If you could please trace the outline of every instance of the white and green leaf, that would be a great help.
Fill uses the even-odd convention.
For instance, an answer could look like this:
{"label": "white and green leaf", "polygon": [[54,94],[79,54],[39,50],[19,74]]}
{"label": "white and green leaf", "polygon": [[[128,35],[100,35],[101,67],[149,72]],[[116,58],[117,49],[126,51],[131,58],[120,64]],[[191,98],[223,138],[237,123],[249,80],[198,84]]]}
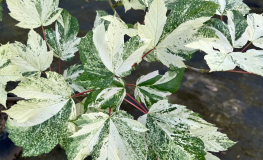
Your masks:
{"label": "white and green leaf", "polygon": [[85,88],[92,88],[90,89],[99,88],[107,88],[113,81],[114,76],[123,77],[129,75],[132,69],[132,65],[137,62],[141,60],[143,53],[150,41],[147,39],[140,39],[138,36],[130,38],[125,44],[124,41],[124,36],[127,32],[123,28],[123,24],[119,23],[115,23],[111,22],[109,26],[107,32],[103,23],[98,26],[94,29],[94,33],[89,32],[85,38],[82,38],[79,49],[80,49],[81,60],[84,65],[85,72],[77,79],[78,83],[82,85]]}
{"label": "white and green leaf", "polygon": [[7,0],[7,4],[10,11],[11,11],[10,15],[19,22],[17,25],[18,27],[30,29],[33,28],[37,28],[41,26],[47,26],[53,23],[60,15],[63,9],[59,8],[58,9],[59,0]]}
{"label": "white and green leaf", "polygon": [[81,129],[69,138],[69,145],[66,151],[69,160],[83,160],[87,156],[91,155],[93,159],[98,160],[102,160],[129,159],[138,160],[145,159],[146,155],[146,148],[142,134],[144,132],[148,130],[137,121],[133,120],[133,117],[122,111],[118,111],[111,115],[111,118],[106,114],[99,112],[95,113],[85,114],[80,117],[75,122]]}
{"label": "white and green leaf", "polygon": [[138,24],[138,32],[140,37],[144,38],[153,39],[147,50],[153,49],[152,53],[147,56],[147,61],[153,61],[157,60],[161,61],[165,65],[173,69],[178,68],[184,68],[186,67],[183,62],[183,60],[187,60],[191,58],[195,50],[185,47],[185,45],[199,38],[196,35],[198,30],[203,24],[206,21],[210,19],[210,18],[215,12],[217,5],[211,2],[205,2],[198,0],[192,0],[188,1],[182,0],[177,1],[174,3],[174,7],[170,14],[166,17],[167,8],[163,0],[154,0],[150,6],[149,12],[146,13],[145,21],[145,25]]}
{"label": "white and green leaf", "polygon": [[[126,92],[125,88],[121,87],[112,87],[108,88],[96,90],[89,94],[89,95],[86,100],[85,104],[87,105],[87,109],[91,107],[104,109],[111,108],[118,110],[120,106],[123,101],[124,97],[126,96]],[[86,106],[85,107],[86,109]]]}
{"label": "white and green leaf", "polygon": [[7,93],[5,90],[7,82],[12,81],[16,81],[22,78],[22,75],[17,66],[11,63],[11,54],[9,51],[9,44],[4,45],[0,46],[0,104],[3,104],[1,105],[6,106],[7,94]]}
{"label": "white and green leaf", "polygon": [[216,35],[218,39],[209,38],[205,38],[187,45],[185,46],[195,49],[199,49],[207,53],[204,60],[206,60],[211,72],[216,71],[222,71],[233,70],[238,64],[233,60],[233,56],[231,56],[235,48],[240,48],[244,46],[247,42],[247,37],[245,33],[246,28],[247,24],[244,18],[241,13],[235,11],[233,12],[227,12],[228,18],[228,24],[226,24],[222,21],[217,19],[212,19],[205,24],[214,30]]}
{"label": "white and green leaf", "polygon": [[49,68],[53,60],[53,52],[51,51],[48,52],[47,47],[45,42],[40,35],[37,34],[34,30],[30,30],[28,37],[27,46],[19,42],[16,42],[10,45],[10,51],[12,55],[11,62],[16,65],[24,75],[28,75],[30,73],[29,75],[33,74],[40,76],[41,72],[47,70],[45,69]]}
{"label": "white and green leaf", "polygon": [[22,127],[14,120],[8,119],[6,126],[7,131],[9,134],[9,138],[18,146],[24,147],[23,148],[23,156],[37,156],[45,153],[49,153],[57,144],[63,145],[64,144],[66,139],[69,135],[68,125],[69,125],[68,121],[71,114],[72,108],[74,106],[74,102],[72,100],[68,100],[64,107],[57,113],[54,116],[40,124],[32,126]]}
{"label": "white and green leaf", "polygon": [[149,111],[148,114],[141,117],[138,120],[150,130],[146,134],[147,142],[158,157],[160,159],[174,159],[174,156],[181,160],[185,160],[194,159],[192,160],[204,159],[207,154],[207,151],[213,151],[217,152],[220,151],[225,150],[235,144],[235,143],[228,139],[225,134],[220,133],[216,132],[216,128],[211,124],[205,121],[197,114],[189,110],[184,106],[179,105],[171,104],[166,100],[161,100],[153,105]]}
{"label": "white and green leaf", "polygon": [[72,89],[74,93],[75,92],[83,92],[87,90],[84,88],[76,82],[77,78],[84,72],[83,66],[78,64],[76,64],[69,67],[69,68],[64,71],[63,76],[66,81]]}
{"label": "white and green leaf", "polygon": [[138,10],[145,10],[146,6],[140,3],[139,0],[129,0],[131,1],[127,0],[122,0],[122,3],[125,9],[125,13],[126,12],[131,9]]}
{"label": "white and green leaf", "polygon": [[136,100],[140,102],[145,104],[147,107],[151,107],[152,105],[160,100],[167,99],[167,97],[178,90],[183,77],[184,69],[179,69],[176,71],[169,71],[164,75],[159,75],[158,71],[155,71],[148,74],[140,77],[136,82],[135,95]]}
{"label": "white and green leaf", "polygon": [[219,15],[226,15],[228,11],[234,11],[234,10],[238,11],[244,15],[248,14],[250,10],[250,8],[242,1],[244,0],[205,0],[207,1],[211,1],[216,3],[219,4],[220,7],[218,8],[217,13]]}
{"label": "white and green leaf", "polygon": [[46,72],[47,78],[35,77],[31,77],[24,81],[19,84],[18,87],[10,92],[20,97],[26,99],[30,100],[26,100],[20,101],[10,109],[4,112],[8,114],[17,124],[17,126],[23,126],[28,127],[37,125],[41,124],[54,116],[63,109],[65,105],[69,103],[73,105],[70,107],[75,107],[71,99],[71,89],[66,82],[62,76],[54,72]]}
{"label": "white and green leaf", "polygon": [[69,61],[73,59],[74,55],[78,50],[78,46],[80,42],[81,39],[76,37],[79,31],[79,27],[78,20],[74,17],[69,14],[68,11],[65,10],[64,9],[55,26],[55,32],[51,29],[46,29],[45,32],[47,40],[47,43],[50,49],[53,50],[54,54],[55,57],[59,58],[64,61]]}
{"label": "white and green leaf", "polygon": [[262,14],[258,14],[252,13],[247,16],[247,20],[248,26],[246,30],[246,34],[248,37],[249,41],[251,41],[256,47],[263,48],[263,16]]}

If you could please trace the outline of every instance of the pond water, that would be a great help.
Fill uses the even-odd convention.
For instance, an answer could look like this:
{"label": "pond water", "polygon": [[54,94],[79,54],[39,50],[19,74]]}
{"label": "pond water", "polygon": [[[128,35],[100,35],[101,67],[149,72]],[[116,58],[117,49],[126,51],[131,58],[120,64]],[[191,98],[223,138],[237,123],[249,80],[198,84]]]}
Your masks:
{"label": "pond water", "polygon": [[[227,134],[230,139],[238,143],[225,152],[215,153],[221,160],[263,160],[263,82],[263,78],[259,76],[235,73],[226,73],[220,72],[208,74],[203,74],[186,70],[183,81],[179,90],[169,98],[173,103],[185,105],[190,109],[201,114],[205,120],[216,125],[220,131]],[[93,1],[88,3],[84,0],[60,0],[60,7],[67,9],[69,12],[79,20],[80,28],[79,37],[83,37],[87,32],[92,29],[96,10],[104,10],[111,14],[113,14],[107,2]],[[0,160],[18,159],[29,160],[66,160],[65,152],[60,147],[56,147],[51,153],[36,157],[21,157],[21,148],[14,146],[12,142],[7,138],[7,133],[4,131],[0,137]],[[26,44],[28,30],[15,27],[16,21],[9,16],[6,6],[4,6],[4,13],[3,22],[0,22],[0,43],[4,44],[8,42],[19,41]],[[150,72],[156,70],[160,70],[160,73],[165,73],[168,69],[159,63],[150,63],[142,62],[132,74],[124,79],[129,83],[135,83],[137,78]],[[123,7],[116,9],[123,20],[128,23],[134,23],[143,21],[144,12],[132,10],[125,13]],[[187,62],[188,65],[199,68],[208,68],[203,58],[204,53],[196,53],[193,59]],[[263,1],[253,0],[244,1],[257,13],[263,13]],[[137,117],[142,114],[128,104],[123,103],[122,108]],[[69,65],[80,62],[77,55],[71,62],[62,62],[62,69],[66,69]],[[53,70],[57,70],[58,63],[58,59],[54,59]],[[127,91],[133,95],[133,87],[128,86]],[[13,85],[9,85],[7,89],[11,89]],[[35,29],[40,33],[41,29]]]}

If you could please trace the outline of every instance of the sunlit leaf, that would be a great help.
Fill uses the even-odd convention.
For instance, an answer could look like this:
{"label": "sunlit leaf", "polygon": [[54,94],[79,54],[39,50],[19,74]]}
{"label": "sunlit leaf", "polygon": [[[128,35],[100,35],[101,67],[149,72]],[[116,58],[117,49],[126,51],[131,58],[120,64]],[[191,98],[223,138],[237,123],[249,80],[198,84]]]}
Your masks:
{"label": "sunlit leaf", "polygon": [[47,47],[45,42],[40,35],[37,34],[34,30],[30,30],[28,37],[27,46],[19,42],[16,42],[10,45],[10,51],[12,54],[11,62],[17,65],[21,72],[25,75],[34,73],[39,75],[40,77],[41,72],[47,70],[45,69],[49,68],[53,60],[53,52],[51,51],[48,52]]}
{"label": "sunlit leaf", "polygon": [[98,160],[103,160],[107,159],[112,160],[118,159],[127,160],[140,160],[145,159],[146,155],[146,148],[142,134],[144,132],[148,130],[137,121],[133,120],[133,117],[122,111],[118,111],[111,115],[111,117],[105,114],[100,112],[96,113],[85,114],[80,117],[75,122],[81,129],[70,137],[69,140],[70,143],[66,151],[69,160],[83,160],[87,156],[91,155],[93,159]]}
{"label": "sunlit leaf", "polygon": [[184,46],[199,38],[196,35],[199,28],[203,26],[203,23],[210,19],[210,18],[215,12],[217,5],[211,2],[204,2],[200,0],[179,0],[174,3],[173,10],[169,14],[167,18],[166,17],[167,8],[163,0],[154,0],[151,4],[149,8],[149,12],[146,13],[145,20],[145,25],[138,24],[138,32],[140,37],[144,38],[153,39],[150,45],[147,50],[154,49],[147,57],[147,61],[154,61],[158,60],[168,67],[172,69],[179,68],[184,68],[186,67],[183,61],[191,58],[195,50]]}
{"label": "sunlit leaf", "polygon": [[23,77],[22,76],[22,75],[18,68],[13,64],[11,62],[11,55],[9,51],[9,44],[5,45],[0,46],[0,104],[3,104],[1,105],[6,106],[7,94],[6,90],[5,92],[6,85],[8,81],[16,81]]}
{"label": "sunlit leaf", "polygon": [[144,115],[138,119],[141,123],[145,125],[149,130],[146,134],[147,142],[160,160],[172,159],[176,158],[182,160],[204,160],[206,155],[206,151],[214,151],[216,152],[225,150],[235,144],[235,143],[228,139],[225,134],[220,133],[216,132],[216,128],[211,124],[205,121],[197,114],[189,110],[184,106],[174,104],[170,104],[167,100],[161,100],[153,105],[149,111],[148,114]]}
{"label": "sunlit leaf", "polygon": [[41,26],[47,26],[51,24],[59,17],[62,10],[61,8],[58,8],[59,0],[7,0],[7,4],[10,11],[11,11],[10,15],[19,22],[17,25],[18,27],[31,29],[32,28],[37,28]]}

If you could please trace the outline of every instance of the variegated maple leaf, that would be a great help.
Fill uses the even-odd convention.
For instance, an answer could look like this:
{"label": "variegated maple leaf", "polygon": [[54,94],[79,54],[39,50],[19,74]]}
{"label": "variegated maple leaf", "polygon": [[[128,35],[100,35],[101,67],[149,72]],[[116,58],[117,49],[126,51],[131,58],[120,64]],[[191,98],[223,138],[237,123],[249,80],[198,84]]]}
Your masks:
{"label": "variegated maple leaf", "polygon": [[9,44],[4,45],[0,46],[0,104],[3,104],[1,105],[6,106],[7,94],[6,90],[5,90],[7,82],[12,81],[16,81],[22,78],[22,75],[20,71],[17,66],[11,63],[11,55],[9,49]]}
{"label": "variegated maple leaf", "polygon": [[140,77],[137,81],[136,83],[135,94],[136,100],[140,102],[145,104],[147,107],[151,107],[152,105],[160,100],[167,99],[166,95],[167,96],[168,96],[177,91],[179,88],[183,77],[184,69],[178,69],[175,71],[169,71],[164,75],[159,75],[158,71],[155,71],[148,74]]}
{"label": "variegated maple leaf", "polygon": [[73,115],[75,110],[75,104],[71,97],[72,92],[70,88],[67,83],[62,76],[54,72],[46,72],[47,78],[35,77],[30,77],[26,80],[20,83],[17,88],[10,92],[20,97],[28,100],[20,101],[10,109],[4,112],[8,114],[12,119],[9,119],[6,126],[9,136],[14,143],[19,146],[23,147],[23,156],[36,156],[41,154],[50,152],[57,144],[65,145],[65,140],[69,133],[68,127],[69,123],[68,122]]}
{"label": "variegated maple leaf", "polygon": [[174,104],[170,104],[167,100],[161,100],[156,103],[152,106],[147,114],[137,119],[149,129],[146,133],[145,137],[149,146],[148,151],[148,159],[155,159],[157,158],[161,160],[173,159],[188,160],[204,160],[206,156],[206,158],[212,158],[216,159],[215,156],[211,155],[208,151],[216,152],[220,151],[224,151],[228,148],[235,144],[235,143],[228,139],[226,135],[216,131],[218,129],[211,124],[203,120],[198,114],[193,112],[189,110],[184,106]]}
{"label": "variegated maple leaf", "polygon": [[50,49],[53,50],[54,54],[55,57],[59,58],[64,61],[68,61],[72,60],[75,55],[74,55],[78,50],[78,46],[80,42],[81,39],[76,37],[79,31],[79,27],[78,20],[74,17],[69,14],[67,10],[63,10],[60,17],[59,17],[57,22],[55,26],[55,32],[51,29],[46,29],[45,32],[47,40],[47,43]]}
{"label": "variegated maple leaf", "polygon": [[20,70],[23,74],[23,76],[27,77],[31,75],[35,75],[40,76],[41,72],[47,70],[45,69],[49,68],[53,60],[53,51],[48,51],[47,48],[46,44],[42,37],[33,30],[30,30],[28,37],[27,46],[19,42],[16,42],[12,44],[10,44],[10,51],[12,55],[11,59],[12,63],[16,65]]}
{"label": "variegated maple leaf", "polygon": [[119,159],[126,160],[140,160],[145,159],[146,155],[146,148],[142,134],[144,132],[148,130],[145,127],[137,121],[133,120],[133,116],[129,115],[123,111],[118,111],[111,115],[110,117],[106,114],[99,112],[94,113],[84,114],[77,119],[74,123],[79,127],[81,127],[81,129],[69,138],[69,145],[66,150],[67,155],[69,160],[83,160],[87,156],[91,155],[93,159],[98,160],[106,160],[104,159],[113,160]]}
{"label": "variegated maple leaf", "polygon": [[7,0],[7,4],[10,11],[11,11],[10,15],[19,22],[17,25],[18,27],[31,29],[32,28],[36,28],[42,26],[47,26],[51,24],[59,17],[62,10],[61,8],[58,8],[59,0]]}
{"label": "variegated maple leaf", "polygon": [[179,0],[174,3],[173,9],[166,18],[167,8],[163,0],[154,0],[151,4],[149,8],[149,12],[146,13],[145,20],[145,25],[137,24],[139,36],[143,38],[147,38],[152,40],[149,46],[148,45],[148,50],[153,50],[147,57],[147,61],[153,61],[158,60],[168,67],[173,68],[181,68],[186,67],[183,60],[188,60],[192,55],[196,51],[190,48],[184,46],[190,43],[197,39],[196,35],[199,28],[208,20],[213,16],[216,10],[217,6],[214,2],[206,2],[199,0]]}
{"label": "variegated maple leaf", "polygon": [[[234,48],[241,48],[246,44],[248,40],[250,34],[250,39],[253,39],[253,36],[251,30],[242,14],[236,11],[228,12],[228,22],[227,26],[224,22],[214,19],[206,24],[212,28],[215,32],[219,39],[218,40],[210,39],[205,39],[197,41],[187,45],[189,47],[202,50],[207,53],[205,59],[211,70],[209,71],[222,71],[233,70],[237,66],[241,68],[246,71],[251,72],[263,76],[263,51],[252,49],[245,52],[247,53],[234,52]],[[260,36],[258,33],[256,36]]]}

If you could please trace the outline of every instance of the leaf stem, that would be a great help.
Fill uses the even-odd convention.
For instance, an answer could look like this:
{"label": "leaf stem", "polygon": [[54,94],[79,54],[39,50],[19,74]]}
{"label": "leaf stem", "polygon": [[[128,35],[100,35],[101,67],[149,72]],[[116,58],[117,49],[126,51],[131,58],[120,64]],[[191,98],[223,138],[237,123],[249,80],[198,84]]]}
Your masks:
{"label": "leaf stem", "polygon": [[126,84],[126,86],[135,86],[136,88],[136,85],[134,84]]}
{"label": "leaf stem", "polygon": [[142,109],[135,105],[131,102],[124,98],[124,100],[139,110],[143,113],[146,114],[146,112],[142,110]]}
{"label": "leaf stem", "polygon": [[72,98],[82,95],[86,93],[88,93],[94,91],[93,89],[91,90],[85,91],[74,95],[70,97]]}
{"label": "leaf stem", "polygon": [[221,21],[223,21],[223,15],[220,16]]}
{"label": "leaf stem", "polygon": [[61,74],[61,58],[59,58],[59,74]]}
{"label": "leaf stem", "polygon": [[[204,69],[200,69],[192,67],[187,65],[187,68],[194,71],[201,73],[210,73],[210,70]],[[257,75],[255,74],[250,72],[242,71],[229,70],[225,72],[229,72],[240,73],[246,74],[250,74]]]}
{"label": "leaf stem", "polygon": [[137,99],[135,99],[130,95],[127,93],[125,94],[129,97],[134,101],[147,113],[148,113],[148,112],[142,104],[137,101],[135,100]]}
{"label": "leaf stem", "polygon": [[246,47],[242,49],[241,52],[243,52],[253,43],[251,42],[246,46],[244,46]]}
{"label": "leaf stem", "polygon": [[256,74],[249,72],[242,71],[228,70],[227,72],[241,73],[245,74],[249,74],[256,75]]}
{"label": "leaf stem", "polygon": [[115,8],[114,8],[112,3],[111,0],[107,0],[107,1],[109,4],[111,8],[116,16],[116,17],[120,18],[120,17]]}
{"label": "leaf stem", "polygon": [[[42,31],[44,39],[46,43],[47,48],[48,47],[46,38],[45,34],[45,30],[42,24]],[[49,67],[50,72],[51,71],[51,67]]]}
{"label": "leaf stem", "polygon": [[111,116],[111,112],[112,108],[109,108],[109,118]]}
{"label": "leaf stem", "polygon": [[[146,57],[150,52],[154,50],[155,49],[152,49],[150,50],[142,56],[142,59]],[[137,66],[137,62],[133,64],[132,67],[133,68],[136,64]]]}
{"label": "leaf stem", "polygon": [[198,72],[203,73],[209,73],[211,71],[209,70],[196,68],[186,65],[188,69]]}
{"label": "leaf stem", "polygon": [[113,5],[111,6],[115,8],[118,7],[123,6],[123,3],[121,2],[119,3],[117,3]]}

